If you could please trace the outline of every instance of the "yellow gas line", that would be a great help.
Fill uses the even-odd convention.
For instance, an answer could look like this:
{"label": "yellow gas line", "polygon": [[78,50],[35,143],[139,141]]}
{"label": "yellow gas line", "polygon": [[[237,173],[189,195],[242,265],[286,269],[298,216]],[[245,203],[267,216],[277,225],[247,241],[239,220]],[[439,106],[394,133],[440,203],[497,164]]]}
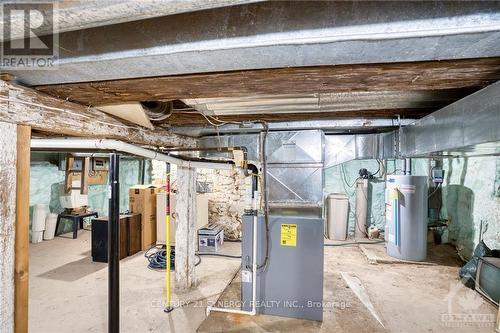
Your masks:
{"label": "yellow gas line", "polygon": [[171,256],[170,233],[170,222],[171,218],[170,205],[170,164],[167,162],[166,169],[166,217],[165,221],[166,225],[166,252],[165,289],[165,295],[166,305],[164,311],[168,313],[174,309],[171,304]]}
{"label": "yellow gas line", "polygon": [[170,242],[170,215],[166,215],[166,259],[167,257],[166,268],[165,286],[166,296],[166,309],[168,309],[172,308],[171,303],[171,260],[170,255],[171,257]]}

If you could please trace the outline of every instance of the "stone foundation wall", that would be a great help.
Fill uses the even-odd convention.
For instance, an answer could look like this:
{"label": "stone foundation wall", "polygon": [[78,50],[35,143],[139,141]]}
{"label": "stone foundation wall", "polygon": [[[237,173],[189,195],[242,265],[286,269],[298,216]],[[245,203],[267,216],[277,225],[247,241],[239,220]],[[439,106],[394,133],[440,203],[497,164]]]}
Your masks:
{"label": "stone foundation wall", "polygon": [[[241,239],[241,216],[244,210],[245,179],[241,177],[236,171],[222,170],[197,169],[197,182],[208,191],[209,198],[208,209],[208,217],[209,223],[217,223],[223,225],[226,240],[236,240]],[[152,173],[153,177],[153,183],[159,185],[163,185],[165,181],[165,163],[156,161],[152,161],[153,169]],[[171,165],[171,174],[172,188],[174,191],[177,187],[177,177],[176,166]]]}
{"label": "stone foundation wall", "polygon": [[224,225],[225,239],[232,240],[237,240],[241,238],[241,216],[244,211],[245,179],[240,176],[236,171],[222,170],[215,170],[199,169],[197,177],[199,182],[208,183],[212,191],[210,194],[208,207],[209,211],[209,216],[208,218],[210,223],[218,223]]}

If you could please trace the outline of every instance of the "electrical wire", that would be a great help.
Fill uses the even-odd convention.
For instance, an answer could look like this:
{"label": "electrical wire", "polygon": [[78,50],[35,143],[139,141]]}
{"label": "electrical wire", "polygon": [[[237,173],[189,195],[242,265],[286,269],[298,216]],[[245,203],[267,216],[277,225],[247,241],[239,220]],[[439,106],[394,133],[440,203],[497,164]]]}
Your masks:
{"label": "electrical wire", "polygon": [[438,184],[434,190],[428,195],[428,198],[432,197],[437,191],[440,187],[441,185],[441,183],[438,183]]}
{"label": "electrical wire", "polygon": [[211,256],[224,257],[237,259],[241,259],[242,258],[241,254],[240,256],[235,255],[231,255],[215,253],[197,252],[196,255],[201,256]]}
{"label": "electrical wire", "polygon": [[380,244],[386,242],[383,240],[379,240],[381,241],[372,241],[374,242],[366,241],[353,242],[334,244],[324,244],[325,247],[336,247],[354,245],[359,245]]}
{"label": "electrical wire", "polygon": [[[162,247],[153,246],[145,252],[144,256],[148,259],[149,265],[148,263],[148,268],[154,270],[162,270],[166,269],[166,264],[167,260],[166,258],[167,250]],[[175,247],[171,245],[171,252],[170,257],[171,263],[170,267],[173,271],[175,268]]]}
{"label": "electrical wire", "polygon": [[262,182],[263,191],[264,209],[264,213],[266,237],[266,246],[264,262],[256,268],[266,270],[269,260],[270,237],[269,219],[268,189],[267,174],[267,154],[266,152],[267,138],[269,131],[269,127],[266,121],[258,121],[258,123],[261,123],[264,128],[264,131],[262,139],[261,157],[262,169],[262,175],[263,173]]}
{"label": "electrical wire", "polygon": [[[148,259],[149,265],[148,263],[148,268],[154,270],[166,270],[166,264],[167,260],[166,256],[167,252],[164,246],[159,247],[157,246],[153,246],[145,252],[144,256]],[[170,254],[171,270],[175,270],[175,246],[171,246]],[[201,257],[196,254],[198,260],[196,264],[195,262],[195,267],[201,263]],[[154,253],[153,250],[157,250]]]}

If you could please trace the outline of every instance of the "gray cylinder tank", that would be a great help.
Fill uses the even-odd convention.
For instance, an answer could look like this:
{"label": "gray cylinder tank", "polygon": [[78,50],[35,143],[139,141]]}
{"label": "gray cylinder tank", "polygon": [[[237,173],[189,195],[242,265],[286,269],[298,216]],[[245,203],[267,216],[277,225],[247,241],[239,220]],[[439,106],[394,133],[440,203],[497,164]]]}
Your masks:
{"label": "gray cylinder tank", "polygon": [[427,253],[427,199],[428,193],[426,176],[398,175],[388,175],[386,182],[386,220],[385,235],[387,254],[398,259],[414,261],[422,261],[426,259]]}

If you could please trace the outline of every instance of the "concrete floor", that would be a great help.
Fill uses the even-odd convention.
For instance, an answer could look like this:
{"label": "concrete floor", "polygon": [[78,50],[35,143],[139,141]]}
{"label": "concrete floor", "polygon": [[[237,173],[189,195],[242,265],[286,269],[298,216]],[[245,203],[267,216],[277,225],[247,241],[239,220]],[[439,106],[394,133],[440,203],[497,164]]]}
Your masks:
{"label": "concrete floor", "polygon": [[[90,232],[81,229],[76,240],[71,239],[69,234],[36,244],[30,244],[30,284],[29,331],[36,333],[54,333],[107,332],[107,264],[91,262],[90,253]],[[206,301],[215,301],[233,278],[239,268],[240,260],[204,256],[196,271],[198,287],[189,293],[173,295],[173,304],[178,307],[170,315],[163,313],[164,272],[153,271],[147,268],[147,261],[142,252],[121,260],[120,284],[121,290],[121,333],[163,332],[194,332],[205,318]],[[223,247],[224,252],[238,254],[240,250],[240,244],[226,242]]]}
{"label": "concrete floor", "polygon": [[[357,247],[325,247],[325,267],[324,300],[328,306],[324,311],[324,322],[317,322],[261,315],[253,317],[213,312],[209,317],[205,318],[205,308],[208,302],[223,301],[226,305],[239,300],[239,260],[213,257],[203,257],[202,262],[197,268],[198,286],[191,293],[173,295],[174,304],[178,307],[169,315],[162,312],[164,273],[146,269],[146,260],[141,253],[121,261],[121,332],[204,332],[443,332],[493,332],[493,324],[497,310],[474,292],[463,287],[457,279],[457,272],[460,264],[451,246],[438,246],[430,249],[430,259],[428,265],[416,265],[404,263],[368,264],[366,250],[370,251],[379,258],[384,256],[383,245],[369,245],[363,252]],[[54,240],[30,245],[30,332],[42,333],[93,332],[107,332],[107,273],[106,264],[92,263],[90,257],[90,236],[88,231],[80,231],[78,239],[58,237]],[[367,293],[384,326],[378,322],[347,285],[341,273],[357,277]],[[238,254],[240,243],[224,243],[224,253]]]}
{"label": "concrete floor", "polygon": [[[461,263],[458,259],[454,247],[444,245],[429,248],[429,261],[423,264],[410,264],[391,259],[385,255],[383,244],[365,246],[366,250],[389,264],[369,264],[366,256],[357,246],[349,247],[325,247],[325,258],[324,301],[325,305],[323,322],[319,322],[260,315],[254,317],[214,312],[203,322],[198,331],[202,333],[223,332],[299,332],[303,333],[330,332],[350,332],[354,333],[373,332],[451,332],[493,332],[497,309],[473,291],[464,287],[457,278],[458,269]],[[379,323],[346,283],[342,275],[347,273],[359,279],[383,324]],[[240,279],[235,279],[221,297],[221,303],[230,304],[230,300],[239,300]]]}

